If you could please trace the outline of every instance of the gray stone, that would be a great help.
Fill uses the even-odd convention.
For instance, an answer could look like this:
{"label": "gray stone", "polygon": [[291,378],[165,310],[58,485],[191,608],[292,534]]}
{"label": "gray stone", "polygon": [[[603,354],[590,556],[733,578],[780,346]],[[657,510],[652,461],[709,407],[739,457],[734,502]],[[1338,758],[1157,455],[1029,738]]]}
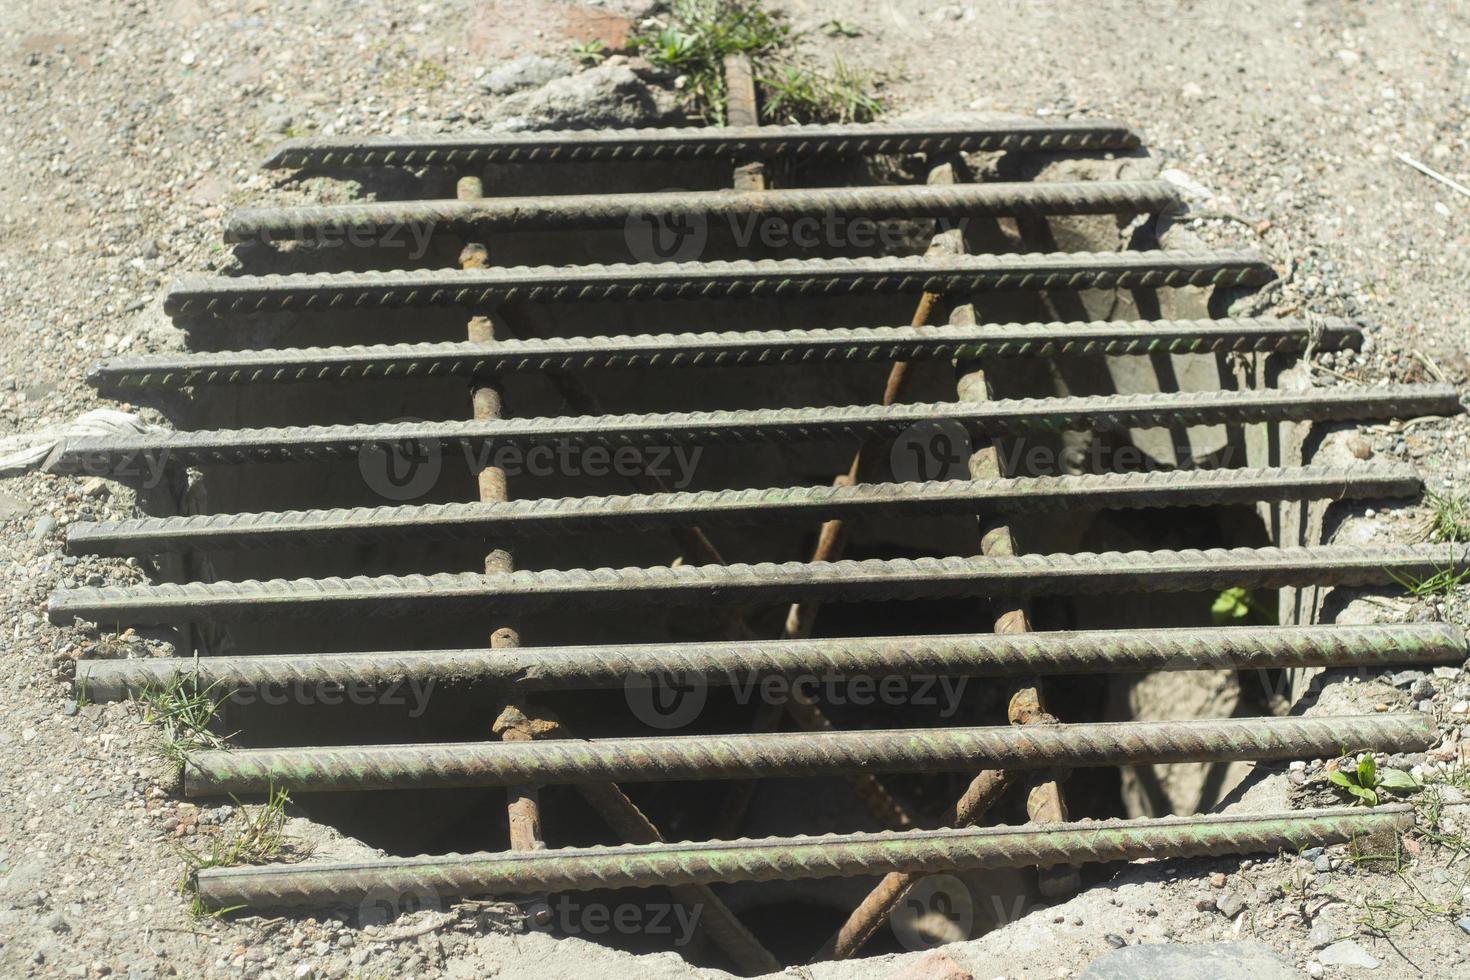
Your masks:
{"label": "gray stone", "polygon": [[1216,898],[1216,907],[1219,912],[1232,920],[1246,908],[1246,903],[1240,895],[1229,889]]}
{"label": "gray stone", "polygon": [[1470,916],[1466,916],[1456,920],[1456,925],[1465,933],[1470,934]]}
{"label": "gray stone", "polygon": [[45,515],[38,520],[34,526],[30,535],[33,540],[41,540],[54,532],[57,526],[57,522],[49,515]]}
{"label": "gray stone", "polygon": [[495,109],[494,116],[504,127],[514,129],[576,129],[645,126],[657,123],[675,110],[675,101],[672,93],[647,85],[625,64],[605,64],[584,72],[555,80],[537,89],[506,97]]}
{"label": "gray stone", "polygon": [[1379,961],[1362,948],[1356,941],[1349,939],[1334,943],[1323,949],[1317,958],[1325,966],[1335,966],[1349,968],[1375,969],[1380,965]]}
{"label": "gray stone", "polygon": [[571,74],[574,66],[566,62],[528,53],[490,70],[480,81],[481,88],[492,95],[507,95],[524,89],[536,87]]}
{"label": "gray stone", "polygon": [[1403,670],[1391,675],[1390,682],[1394,687],[1411,687],[1418,681],[1424,679],[1425,675],[1423,671],[1417,670]]}
{"label": "gray stone", "polygon": [[1264,944],[1254,941],[1200,944],[1179,944],[1173,943],[1136,945],[1110,951],[1095,959],[1081,975],[1082,980],[1237,980],[1243,976],[1255,980],[1301,980],[1302,975],[1290,962]]}

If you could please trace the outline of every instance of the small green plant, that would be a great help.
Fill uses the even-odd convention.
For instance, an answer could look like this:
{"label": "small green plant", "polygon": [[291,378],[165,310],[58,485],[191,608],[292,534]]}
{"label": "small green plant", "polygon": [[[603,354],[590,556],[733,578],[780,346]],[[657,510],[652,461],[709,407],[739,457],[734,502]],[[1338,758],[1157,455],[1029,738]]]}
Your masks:
{"label": "small green plant", "polygon": [[1256,600],[1251,590],[1240,587],[1233,587],[1224,590],[1217,595],[1211,604],[1211,614],[1213,622],[1218,626],[1242,623],[1250,618],[1259,623],[1273,623],[1276,617]]}
{"label": "small green plant", "polygon": [[571,53],[574,60],[579,64],[586,66],[595,66],[607,58],[609,53],[603,40],[594,38],[586,41],[575,41],[571,43]]}
{"label": "small green plant", "polygon": [[1377,769],[1373,754],[1364,752],[1354,758],[1345,757],[1335,770],[1330,770],[1327,774],[1329,780],[1346,797],[1367,806],[1378,806],[1381,792],[1412,793],[1423,788],[1421,783],[1411,774],[1406,771],[1392,768]]}
{"label": "small green plant", "polygon": [[1430,506],[1430,513],[1425,522],[1425,538],[1450,542],[1470,542],[1470,494],[1443,495],[1431,490],[1425,493],[1425,502]]}
{"label": "small green plant", "polygon": [[136,695],[136,701],[142,708],[143,720],[159,727],[156,749],[165,759],[182,766],[193,753],[202,749],[225,749],[230,735],[219,736],[212,728],[224,698],[213,698],[214,684],[201,690],[193,676],[178,674],[165,685],[142,688]]}

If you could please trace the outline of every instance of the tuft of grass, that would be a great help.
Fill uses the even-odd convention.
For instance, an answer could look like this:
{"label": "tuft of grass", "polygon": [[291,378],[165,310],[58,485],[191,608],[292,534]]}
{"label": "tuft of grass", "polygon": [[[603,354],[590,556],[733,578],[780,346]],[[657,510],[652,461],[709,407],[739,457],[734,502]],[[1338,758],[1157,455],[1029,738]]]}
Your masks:
{"label": "tuft of grass", "polygon": [[[1431,785],[1413,800],[1416,813],[1414,833],[1417,838],[1452,852],[1454,857],[1464,854],[1470,854],[1470,840],[1463,835],[1448,828],[1443,821],[1446,800],[1441,788]],[[1450,785],[1460,786],[1464,776],[1458,772],[1450,781]]]}
{"label": "tuft of grass", "polygon": [[761,0],[672,0],[668,25],[649,28],[631,40],[632,47],[653,65],[685,78],[684,88],[692,108],[715,126],[726,123],[728,98],[724,77],[724,59],[731,54],[750,58],[762,96],[763,114],[770,122],[864,121],[881,112],[881,101],[871,93],[871,78],[835,60],[831,72],[822,72],[800,62],[790,50],[801,37],[779,12],[766,9]]}
{"label": "tuft of grass", "polygon": [[1390,572],[1390,577],[1410,594],[1416,597],[1423,598],[1450,595],[1459,587],[1470,580],[1470,567],[1456,572],[1452,567],[1437,568],[1434,574],[1422,578]]}
{"label": "tuft of grass", "polygon": [[238,907],[211,910],[205,907],[194,886],[199,872],[204,869],[273,863],[306,858],[310,852],[292,841],[285,832],[286,806],[290,801],[287,790],[271,787],[265,803],[255,807],[246,807],[233,797],[236,807],[232,824],[209,836],[207,849],[192,849],[176,843],[175,848],[185,865],[185,873],[180,885],[181,889],[193,895],[191,910],[197,917],[216,917],[235,911]]}
{"label": "tuft of grass", "polygon": [[1425,494],[1425,500],[1431,510],[1424,523],[1424,532],[1427,539],[1450,542],[1470,542],[1470,494],[1442,495],[1429,489]]}
{"label": "tuft of grass", "polygon": [[224,699],[212,696],[216,684],[200,690],[194,677],[178,674],[165,686],[144,688],[138,692],[135,699],[142,709],[144,721],[159,726],[155,748],[163,758],[181,767],[193,752],[206,749],[223,749],[228,747],[227,742],[234,735],[219,735],[212,728]]}
{"label": "tuft of grass", "polygon": [[830,73],[822,73],[805,66],[788,66],[774,76],[758,76],[758,83],[767,90],[762,109],[767,121],[773,123],[833,122],[840,123],[865,122],[875,119],[883,110],[882,100],[872,93],[872,77],[870,73],[853,71],[841,58],[834,57]]}

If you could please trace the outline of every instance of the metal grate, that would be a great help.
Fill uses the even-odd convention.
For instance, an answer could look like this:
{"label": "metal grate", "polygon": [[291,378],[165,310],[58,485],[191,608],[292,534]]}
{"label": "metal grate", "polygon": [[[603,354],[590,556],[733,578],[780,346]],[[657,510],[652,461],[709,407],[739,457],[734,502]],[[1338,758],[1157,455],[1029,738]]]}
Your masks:
{"label": "metal grate", "polygon": [[[771,970],[777,962],[705,885],[745,880],[890,874],[822,952],[852,956],[918,872],[1257,851],[1335,842],[1411,821],[1401,808],[1071,823],[1055,781],[1029,810],[1035,826],[969,828],[1022,771],[1206,760],[1272,760],[1332,756],[1346,746],[1397,752],[1425,750],[1435,733],[1423,714],[1059,725],[1041,705],[1038,676],[1169,670],[1387,666],[1462,659],[1466,637],[1449,625],[1248,627],[1032,633],[1024,596],[1384,584],[1445,568],[1444,548],[1323,545],[1108,553],[1016,554],[1006,519],[1036,513],[1407,497],[1421,489],[1414,471],[1400,465],[1291,466],[1038,476],[1008,475],[987,448],[996,437],[1065,431],[1396,418],[1459,412],[1453,388],[1429,385],[999,398],[974,366],[1116,354],[1284,354],[1356,348],[1361,332],[1353,322],[1244,318],[926,324],[929,308],[1014,292],[1261,286],[1275,273],[1255,254],[1157,250],[913,255],[600,265],[492,266],[471,247],[458,268],[193,277],[176,284],[164,302],[168,313],[235,339],[234,349],[115,359],[90,374],[100,390],[142,400],[187,396],[197,405],[274,385],[467,379],[475,391],[473,419],[420,422],[206,428],[72,441],[52,464],[58,471],[99,474],[342,459],[376,448],[429,443],[482,455],[501,446],[752,446],[854,443],[867,447],[834,485],[675,490],[640,474],[632,493],[507,500],[502,475],[484,472],[479,501],[150,517],[69,527],[71,553],[152,557],[267,549],[274,555],[353,542],[515,541],[590,531],[674,531],[689,563],[670,566],[513,570],[504,551],[476,572],[232,581],[177,581],[59,590],[49,605],[54,623],[226,625],[265,618],[419,618],[454,610],[499,631],[485,649],[377,650],[80,662],[77,682],[97,698],[120,698],[183,677],[226,692],[292,683],[477,682],[497,692],[499,741],[257,748],[196,753],[183,774],[186,794],[510,786],[513,852],[202,871],[196,884],[211,906],[262,908],[354,904],[375,893],[431,889],[442,897],[662,884],[707,907],[707,934],[741,970]],[[457,199],[245,210],[228,221],[227,241],[271,244],[418,223],[450,236],[620,228],[633,216],[836,215],[905,220],[1155,214],[1178,204],[1166,181],[934,183],[923,185],[483,198],[472,180]],[[420,140],[292,140],[266,164],[298,171],[704,160],[772,163],[922,153],[933,163],[976,151],[1099,153],[1138,147],[1135,133],[1111,122],[1018,122],[513,134]],[[525,693],[608,691],[670,670],[712,686],[810,671],[1011,678],[1011,726],[842,730],[812,706],[791,708],[807,730],[583,739],[525,706]],[[710,367],[835,369],[948,360],[967,371],[952,401],[607,414],[577,380],[585,372],[636,369],[652,377]],[[813,776],[850,775],[888,833],[669,844],[615,782]],[[508,337],[518,304],[598,303],[637,317],[650,300],[881,296],[921,297],[914,324],[736,330]],[[828,523],[814,561],[727,565],[702,529],[971,515],[981,518],[981,553],[844,560],[840,524]],[[532,611],[691,606],[726,624],[750,606],[795,603],[785,636],[647,643],[519,647],[506,624]],[[250,316],[420,307],[464,307],[476,315],[467,340],[251,348]],[[993,633],[809,638],[813,602],[1007,597]],[[970,479],[874,483],[871,444],[934,425],[957,427],[979,444]],[[540,849],[536,786],[575,784],[628,846]],[[938,830],[921,830],[875,773],[981,772]],[[499,381],[545,374],[579,415],[517,417]],[[742,187],[766,186],[760,168],[743,171]]]}

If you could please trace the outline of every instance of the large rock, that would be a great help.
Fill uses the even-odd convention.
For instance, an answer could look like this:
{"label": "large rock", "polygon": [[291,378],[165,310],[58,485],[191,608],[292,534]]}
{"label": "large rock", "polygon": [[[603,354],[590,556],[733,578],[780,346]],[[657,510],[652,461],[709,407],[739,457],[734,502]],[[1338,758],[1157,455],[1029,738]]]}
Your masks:
{"label": "large rock", "polygon": [[1291,963],[1262,943],[1252,941],[1200,944],[1153,944],[1124,947],[1098,957],[1082,974],[1082,980],[1237,980],[1246,976],[1254,980],[1302,980],[1303,975]]}
{"label": "large rock", "polygon": [[495,107],[494,115],[502,127],[516,129],[577,129],[645,126],[657,123],[675,111],[676,102],[672,93],[647,85],[623,60],[611,61],[597,67],[571,76],[555,79],[537,89],[508,96]]}

